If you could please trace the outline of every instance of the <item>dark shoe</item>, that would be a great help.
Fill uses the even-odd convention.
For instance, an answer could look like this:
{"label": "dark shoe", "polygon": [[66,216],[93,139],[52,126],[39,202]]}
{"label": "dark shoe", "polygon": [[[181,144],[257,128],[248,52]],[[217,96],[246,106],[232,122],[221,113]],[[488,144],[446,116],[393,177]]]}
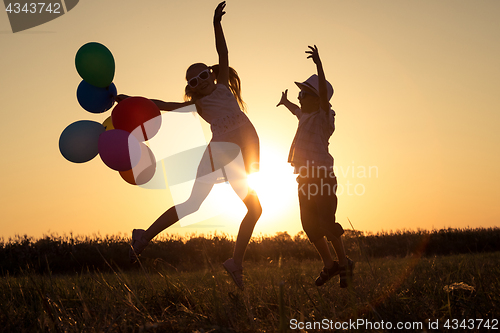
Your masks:
{"label": "dark shoe", "polygon": [[347,258],[348,264],[345,266],[339,267],[340,283],[340,287],[343,288],[347,288],[347,287],[352,285],[353,273],[354,268],[355,264],[350,258]]}
{"label": "dark shoe", "polygon": [[143,237],[145,230],[139,229],[134,229],[132,235],[132,239],[131,246],[129,250],[129,258],[131,263],[135,263],[138,259],[138,257],[143,250],[145,249],[149,242],[145,241]]}
{"label": "dark shoe", "polygon": [[244,290],[243,275],[242,277],[243,271],[243,270],[242,266],[237,265],[232,258],[230,258],[223,263],[223,266],[232,278],[239,289]]}
{"label": "dark shoe", "polygon": [[317,286],[321,286],[327,282],[329,280],[340,272],[340,268],[337,261],[335,261],[333,266],[332,268],[328,268],[324,267],[315,281],[315,285]]}

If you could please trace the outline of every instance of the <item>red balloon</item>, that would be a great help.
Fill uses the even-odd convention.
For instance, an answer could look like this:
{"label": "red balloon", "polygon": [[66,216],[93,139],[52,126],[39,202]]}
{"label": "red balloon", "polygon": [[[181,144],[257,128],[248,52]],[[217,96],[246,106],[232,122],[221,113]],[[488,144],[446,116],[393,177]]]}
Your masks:
{"label": "red balloon", "polygon": [[161,112],[154,102],[144,97],[129,97],[118,103],[112,111],[112,122],[114,127],[134,134],[134,136],[140,141],[150,140],[159,130],[161,125]]}
{"label": "red balloon", "polygon": [[140,142],[131,134],[123,130],[117,129],[102,132],[99,137],[98,148],[99,154],[103,162],[112,169],[118,171],[123,171],[128,170],[136,166],[140,159],[141,155],[141,151]]}
{"label": "red balloon", "polygon": [[156,162],[155,157],[152,151],[144,143],[140,143],[141,151],[141,156],[139,161],[137,165],[129,170],[119,172],[121,177],[130,184],[135,185],[143,185],[150,181],[153,177],[156,171]]}

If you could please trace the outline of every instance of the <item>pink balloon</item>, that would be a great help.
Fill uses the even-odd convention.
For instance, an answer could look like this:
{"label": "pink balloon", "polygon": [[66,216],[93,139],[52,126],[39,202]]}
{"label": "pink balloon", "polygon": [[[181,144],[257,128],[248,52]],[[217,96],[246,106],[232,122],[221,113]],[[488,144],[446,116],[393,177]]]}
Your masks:
{"label": "pink balloon", "polygon": [[119,172],[121,176],[124,180],[130,184],[135,185],[143,185],[150,181],[153,177],[156,171],[156,162],[155,157],[152,151],[144,143],[140,143],[141,149],[141,156],[139,161],[136,166],[129,170]]}
{"label": "pink balloon", "polygon": [[131,134],[123,130],[117,129],[102,132],[99,137],[98,148],[99,154],[103,162],[110,168],[117,171],[123,171],[128,170],[136,166],[140,159],[141,155],[141,151],[140,142]]}

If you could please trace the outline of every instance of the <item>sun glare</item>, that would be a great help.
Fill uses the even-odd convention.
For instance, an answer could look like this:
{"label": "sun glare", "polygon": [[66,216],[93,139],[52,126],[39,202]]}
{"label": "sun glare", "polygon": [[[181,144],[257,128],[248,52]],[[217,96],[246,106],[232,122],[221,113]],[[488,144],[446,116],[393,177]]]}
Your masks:
{"label": "sun glare", "polygon": [[[283,161],[281,157],[274,154],[270,151],[262,151],[261,156],[260,172],[249,174],[247,179],[249,187],[257,192],[263,211],[260,221],[267,220],[269,226],[274,225],[280,221],[286,220],[292,208],[297,206],[297,185],[292,167],[287,163]],[[215,184],[210,192],[201,205],[198,210],[183,217],[181,221],[181,226],[186,226],[200,222],[216,216],[224,216],[228,217],[230,221],[240,222],[247,212],[247,210],[242,200],[245,197],[239,197],[232,186],[228,182]],[[175,204],[179,204],[185,201],[191,193],[194,181],[170,187],[172,194],[176,194],[174,200]],[[242,196],[247,193],[241,193]]]}
{"label": "sun glare", "polygon": [[[295,176],[289,166],[284,163],[275,163],[268,161],[259,172],[250,174],[247,179],[249,187],[256,191],[263,208],[263,217],[268,216],[279,216],[285,214],[291,203],[296,197],[296,186]],[[226,183],[222,183],[214,186],[207,201],[204,205],[209,206],[214,210],[228,215],[237,216],[246,214],[246,209],[241,199],[235,193],[230,184]]]}
{"label": "sun glare", "polygon": [[284,215],[289,209],[291,203],[297,197],[297,184],[295,180],[296,176],[293,173],[293,168],[270,151],[262,152],[260,171],[249,175],[248,180],[249,186],[257,192],[263,208],[263,217],[272,217]]}
{"label": "sun glare", "polygon": [[261,192],[264,185],[261,174],[259,173],[254,173],[249,175],[247,180],[250,188],[254,190],[258,193]]}

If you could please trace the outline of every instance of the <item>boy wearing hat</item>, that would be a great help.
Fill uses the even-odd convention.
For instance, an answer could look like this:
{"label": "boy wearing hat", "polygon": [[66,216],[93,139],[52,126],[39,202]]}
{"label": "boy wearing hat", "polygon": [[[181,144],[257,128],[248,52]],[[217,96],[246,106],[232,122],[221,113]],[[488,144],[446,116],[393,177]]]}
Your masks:
{"label": "boy wearing hat", "polygon": [[[335,113],[331,108],[329,101],[333,94],[333,86],[326,80],[317,47],[309,46],[310,50],[306,51],[317,66],[317,74],[313,75],[303,82],[295,82],[300,89],[298,98],[300,107],[289,101],[287,97],[287,90],[282,93],[282,97],[277,106],[282,105],[286,106],[299,120],[297,131],[290,150],[288,161],[294,168],[294,173],[298,174],[297,180],[300,211],[302,226],[308,237],[315,247],[323,260],[324,267],[314,283],[319,287],[336,275],[340,274],[340,287],[345,288],[350,284],[354,267],[354,262],[346,256],[341,237],[344,231],[341,225],[335,222],[335,215],[337,207],[337,198],[336,194],[337,182],[333,169],[333,158],[328,151],[329,139],[335,129]],[[338,261],[333,260],[326,238],[332,243],[338,257]]]}

